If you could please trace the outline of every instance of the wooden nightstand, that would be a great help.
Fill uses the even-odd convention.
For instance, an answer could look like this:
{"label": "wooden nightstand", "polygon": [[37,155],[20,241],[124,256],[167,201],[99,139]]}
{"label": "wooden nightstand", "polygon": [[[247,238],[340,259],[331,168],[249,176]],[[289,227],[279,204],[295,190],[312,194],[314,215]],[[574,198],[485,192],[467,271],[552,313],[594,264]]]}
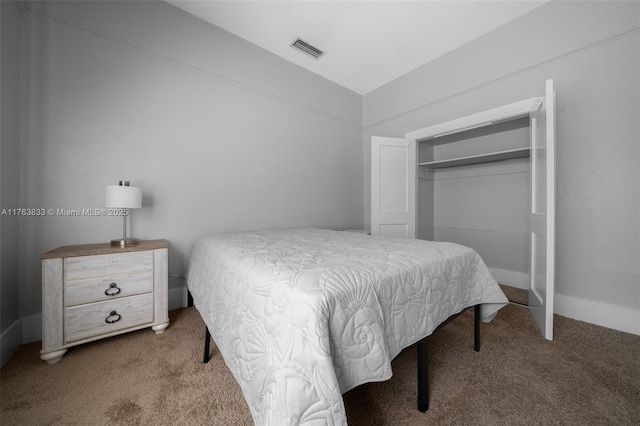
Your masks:
{"label": "wooden nightstand", "polygon": [[43,329],[41,359],[52,365],[60,360],[69,347],[143,328],[150,327],[159,335],[169,326],[168,313],[168,242],[164,240],[153,240],[126,247],[113,247],[108,243],[59,247],[42,255],[43,311]]}

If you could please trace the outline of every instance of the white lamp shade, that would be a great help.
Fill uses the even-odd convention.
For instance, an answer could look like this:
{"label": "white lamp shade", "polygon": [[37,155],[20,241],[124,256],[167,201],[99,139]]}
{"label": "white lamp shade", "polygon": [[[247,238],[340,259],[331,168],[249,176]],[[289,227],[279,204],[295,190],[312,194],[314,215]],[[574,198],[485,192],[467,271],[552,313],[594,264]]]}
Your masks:
{"label": "white lamp shade", "polygon": [[114,185],[110,185],[106,187],[105,207],[120,208],[141,208],[142,204],[142,192],[141,188],[137,187]]}

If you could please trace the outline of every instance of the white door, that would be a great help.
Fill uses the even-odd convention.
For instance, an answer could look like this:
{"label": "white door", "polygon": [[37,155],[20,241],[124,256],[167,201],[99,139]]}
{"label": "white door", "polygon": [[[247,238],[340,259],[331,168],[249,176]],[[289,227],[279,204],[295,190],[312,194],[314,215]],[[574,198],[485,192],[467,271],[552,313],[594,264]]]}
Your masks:
{"label": "white door", "polygon": [[529,304],[532,316],[538,325],[544,337],[549,340],[553,339],[554,280],[555,272],[555,94],[552,80],[547,80],[544,96],[535,104],[531,113],[531,210],[530,219],[531,245],[530,262],[531,288],[529,292]]}
{"label": "white door", "polygon": [[372,137],[371,192],[371,235],[378,235],[405,238],[416,238],[416,142],[412,139],[381,137]]}

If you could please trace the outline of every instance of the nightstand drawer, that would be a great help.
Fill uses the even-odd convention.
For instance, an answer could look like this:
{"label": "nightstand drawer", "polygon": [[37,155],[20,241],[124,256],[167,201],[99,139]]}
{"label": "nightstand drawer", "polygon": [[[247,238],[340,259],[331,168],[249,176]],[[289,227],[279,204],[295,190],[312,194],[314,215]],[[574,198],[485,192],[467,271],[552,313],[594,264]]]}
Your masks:
{"label": "nightstand drawer", "polygon": [[153,251],[141,251],[135,252],[101,255],[70,257],[65,260],[65,280],[78,280],[103,276],[124,275],[128,275],[146,272],[151,272],[153,269]]}
{"label": "nightstand drawer", "polygon": [[113,300],[128,296],[151,292],[153,291],[153,275],[152,271],[147,271],[139,274],[124,276],[109,276],[83,280],[66,281],[65,286],[65,306],[68,307],[81,304],[109,300]]}
{"label": "nightstand drawer", "polygon": [[114,332],[128,328],[153,322],[153,294],[149,293],[120,299],[66,308],[65,313],[65,343],[68,343]]}

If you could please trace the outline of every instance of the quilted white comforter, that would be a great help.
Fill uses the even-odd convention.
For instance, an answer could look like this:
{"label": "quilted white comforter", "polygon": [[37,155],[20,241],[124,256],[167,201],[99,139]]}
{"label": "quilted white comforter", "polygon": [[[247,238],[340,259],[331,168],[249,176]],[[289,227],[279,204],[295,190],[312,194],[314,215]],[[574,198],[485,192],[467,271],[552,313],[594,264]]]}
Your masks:
{"label": "quilted white comforter", "polygon": [[385,238],[345,232],[307,228],[212,235],[200,238],[193,247],[186,280],[197,308],[210,331],[221,354],[240,385],[257,425],[296,425],[300,424],[339,425],[347,423],[342,397],[343,393],[363,383],[387,380],[392,376],[391,361],[403,349],[431,334],[440,323],[467,307],[481,303],[482,321],[489,322],[508,301],[478,254],[470,248],[451,243]]}

